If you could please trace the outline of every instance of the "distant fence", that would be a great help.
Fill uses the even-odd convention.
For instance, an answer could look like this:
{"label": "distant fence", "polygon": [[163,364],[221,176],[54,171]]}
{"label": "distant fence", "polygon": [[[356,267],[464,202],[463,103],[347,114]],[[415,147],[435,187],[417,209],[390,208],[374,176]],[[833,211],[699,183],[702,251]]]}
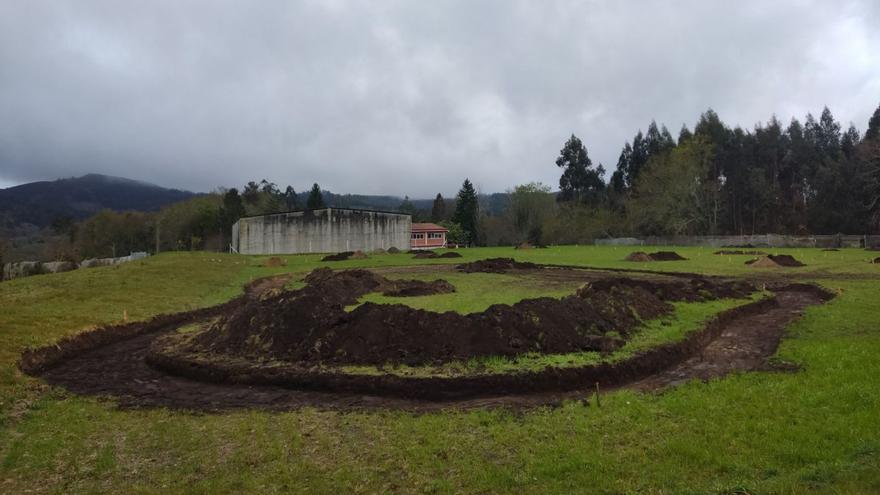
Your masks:
{"label": "distant fence", "polygon": [[658,246],[693,246],[716,247],[750,246],[759,247],[805,247],[828,248],[855,248],[876,247],[880,246],[880,235],[824,235],[796,236],[772,234],[760,235],[724,236],[655,236],[596,239],[593,244],[600,245],[635,246],[641,245]]}

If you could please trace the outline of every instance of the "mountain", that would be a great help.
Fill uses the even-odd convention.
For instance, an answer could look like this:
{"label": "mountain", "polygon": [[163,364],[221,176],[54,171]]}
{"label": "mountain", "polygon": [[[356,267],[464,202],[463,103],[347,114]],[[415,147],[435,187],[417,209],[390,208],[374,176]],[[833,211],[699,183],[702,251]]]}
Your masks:
{"label": "mountain", "polygon": [[146,211],[157,210],[165,205],[190,198],[197,195],[193,192],[164,188],[153,184],[124,178],[95,174],[88,174],[80,177],[28,183],[0,190],[0,227],[12,228],[26,224],[42,227],[48,226],[56,219],[62,217],[81,219],[88,217],[103,209]]}

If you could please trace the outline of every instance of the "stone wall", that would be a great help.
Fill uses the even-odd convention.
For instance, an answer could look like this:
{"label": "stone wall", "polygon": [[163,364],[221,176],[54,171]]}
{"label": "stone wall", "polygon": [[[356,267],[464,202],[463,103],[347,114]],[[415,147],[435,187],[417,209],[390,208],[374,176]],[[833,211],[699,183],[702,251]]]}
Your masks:
{"label": "stone wall", "polygon": [[362,210],[328,208],[319,210],[310,210],[243,218],[233,226],[232,249],[242,254],[274,254],[329,253],[360,250],[369,251],[394,247],[401,250],[408,250],[412,224],[410,215]]}

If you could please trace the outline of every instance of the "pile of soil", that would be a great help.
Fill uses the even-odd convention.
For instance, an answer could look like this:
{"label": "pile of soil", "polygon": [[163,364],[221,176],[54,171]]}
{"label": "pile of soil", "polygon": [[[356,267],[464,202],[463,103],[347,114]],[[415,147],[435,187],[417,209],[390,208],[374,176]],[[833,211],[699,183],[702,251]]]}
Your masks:
{"label": "pile of soil", "polygon": [[768,254],[762,251],[756,250],[728,250],[724,249],[715,252],[714,254],[719,255],[743,255],[762,256]]}
{"label": "pile of soil", "polygon": [[880,263],[880,257],[879,257],[872,259],[872,263],[876,264]]}
{"label": "pile of soil", "polygon": [[322,258],[321,262],[339,261],[343,261],[347,260],[353,256],[354,252],[352,251],[345,251],[347,252],[342,252],[326,256]]}
{"label": "pile of soil", "polygon": [[629,254],[628,256],[624,258],[624,261],[639,262],[648,262],[654,260],[648,254],[644,252],[639,251],[635,252]]}
{"label": "pile of soil", "polygon": [[439,255],[438,258],[461,258],[462,256],[461,254],[456,252],[450,251],[449,251]]}
{"label": "pile of soil", "polygon": [[416,251],[413,257],[413,259],[431,259],[438,258],[438,254],[432,251]]}
{"label": "pile of soil", "polygon": [[368,258],[367,254],[360,250],[356,250],[350,257],[350,259],[368,259]]}
{"label": "pile of soil", "polygon": [[657,261],[674,261],[687,260],[683,257],[677,253],[673,251],[658,251],[649,255],[652,260]]}
{"label": "pile of soil", "polygon": [[491,258],[463,264],[456,266],[457,270],[466,273],[475,273],[479,272],[486,273],[505,273],[510,270],[527,269],[539,269],[543,267],[532,262],[521,262],[517,261],[512,258]]}
{"label": "pile of soil", "polygon": [[384,296],[401,297],[406,297],[423,296],[455,292],[455,287],[446,280],[439,279],[433,281],[409,280],[399,280],[389,281],[391,286],[382,292]]}
{"label": "pile of soil", "polygon": [[801,267],[806,265],[789,255],[766,255],[768,256],[761,257],[751,260],[746,261],[745,263],[753,267],[758,268],[792,267]]}
{"label": "pile of soil", "polygon": [[[574,294],[561,299],[543,298],[524,300],[513,305],[493,305],[483,312],[464,315],[453,312],[438,313],[396,304],[392,305],[365,303],[350,312],[345,312],[345,306],[367,292],[386,290],[411,295],[426,286],[410,282],[394,288],[394,282],[364,270],[333,272],[325,268],[310,273],[305,288],[251,301],[212,324],[208,329],[174,348],[175,355],[183,352],[258,361],[269,359],[298,363],[304,366],[401,363],[412,365],[433,364],[490,355],[513,356],[527,352],[564,353],[583,351],[610,352],[620,347],[642,320],[654,318],[672,311],[671,301],[695,301],[725,297],[743,297],[755,289],[746,283],[716,283],[705,280],[679,281],[665,283],[619,278],[601,280],[584,286]],[[447,286],[441,281],[430,283],[434,288]]]}
{"label": "pile of soil", "polygon": [[389,254],[396,254],[400,253],[400,250],[397,248],[393,246],[389,248],[385,251]]}
{"label": "pile of soil", "polygon": [[637,252],[633,252],[624,259],[626,261],[640,262],[661,261],[676,261],[685,260],[687,259],[672,251],[660,251],[650,254],[639,251]]}
{"label": "pile of soil", "polygon": [[278,257],[271,257],[262,265],[265,267],[280,267],[287,266],[287,262],[283,259]]}

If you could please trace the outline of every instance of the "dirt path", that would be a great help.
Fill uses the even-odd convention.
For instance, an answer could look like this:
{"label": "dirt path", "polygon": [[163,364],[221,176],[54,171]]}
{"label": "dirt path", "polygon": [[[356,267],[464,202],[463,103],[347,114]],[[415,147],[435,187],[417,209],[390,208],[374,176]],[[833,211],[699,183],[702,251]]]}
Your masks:
{"label": "dirt path", "polygon": [[643,391],[663,389],[694,379],[707,380],[738,371],[768,371],[793,368],[769,363],[767,358],[775,354],[784,332],[785,327],[803,314],[803,310],[808,306],[822,302],[818,295],[808,292],[796,291],[782,291],[775,293],[780,306],[763,313],[733,321],[725,328],[719,337],[706,346],[701,353],[666,371],[646,379],[633,383],[630,387]]}
{"label": "dirt path", "polygon": [[[301,391],[271,386],[256,386],[206,383],[168,375],[146,365],[145,357],[151,342],[164,333],[175,329],[170,329],[138,336],[88,351],[64,361],[46,371],[41,375],[48,383],[60,386],[74,393],[93,396],[105,396],[114,400],[123,408],[162,407],[200,411],[217,411],[247,408],[274,410],[288,410],[311,406],[326,409],[401,409],[421,412],[444,409],[466,409],[490,407],[524,408],[557,403],[567,399],[579,399],[590,395],[594,389],[570,392],[487,397],[441,402],[371,396],[362,394]],[[816,291],[794,289],[777,292],[779,306],[757,314],[746,314],[727,322],[719,337],[708,345],[700,355],[657,375],[625,386],[644,391],[657,390],[695,378],[704,380],[737,371],[776,369],[767,364],[767,358],[775,353],[786,326],[800,315],[805,307],[823,302]],[[279,278],[271,282],[260,282],[260,290],[282,286],[287,282]],[[251,297],[259,293],[253,283],[248,293]]]}

